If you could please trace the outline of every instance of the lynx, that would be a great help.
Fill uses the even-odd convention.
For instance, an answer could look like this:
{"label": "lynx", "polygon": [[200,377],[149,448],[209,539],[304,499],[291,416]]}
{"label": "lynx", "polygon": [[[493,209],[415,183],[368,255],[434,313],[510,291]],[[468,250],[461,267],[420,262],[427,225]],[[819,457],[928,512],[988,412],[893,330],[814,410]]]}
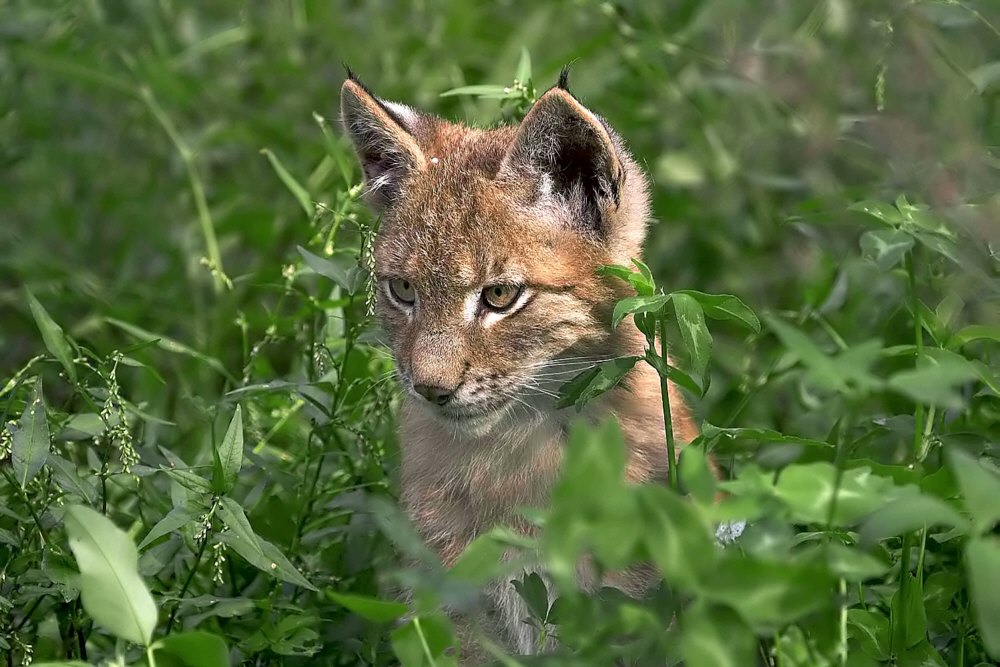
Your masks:
{"label": "lynx", "polygon": [[[544,506],[559,471],[570,413],[556,409],[557,388],[596,361],[643,352],[644,339],[634,326],[610,327],[613,304],[628,293],[623,283],[600,277],[596,269],[605,264],[626,264],[639,257],[650,213],[647,179],[617,133],[569,92],[565,71],[558,84],[540,96],[519,125],[478,130],[377,98],[350,72],[341,92],[342,118],[362,165],[367,201],[382,219],[374,247],[378,317],[388,336],[405,396],[400,413],[401,501],[423,538],[448,566],[474,537],[500,524],[530,532],[517,508]],[[628,444],[627,479],[638,483],[667,477],[658,376],[640,363],[619,386],[588,407],[591,415],[616,414]],[[510,647],[527,654],[536,649],[530,628],[520,622],[526,613],[508,583],[487,591],[491,615]],[[690,441],[697,432],[682,398],[671,385],[672,423],[679,442]],[[615,584],[633,595],[642,593],[641,577],[623,577]]]}

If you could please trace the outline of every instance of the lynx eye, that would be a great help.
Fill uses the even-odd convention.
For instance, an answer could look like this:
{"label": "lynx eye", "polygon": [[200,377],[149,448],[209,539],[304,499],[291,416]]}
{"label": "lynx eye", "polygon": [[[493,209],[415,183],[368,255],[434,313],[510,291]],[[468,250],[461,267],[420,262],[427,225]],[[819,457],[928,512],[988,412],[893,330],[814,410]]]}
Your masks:
{"label": "lynx eye", "polygon": [[482,301],[487,308],[494,311],[503,311],[511,307],[517,300],[521,293],[522,289],[520,286],[506,284],[490,285],[484,289],[482,293]]}
{"label": "lynx eye", "polygon": [[416,294],[415,289],[412,283],[404,279],[396,278],[388,281],[389,290],[394,298],[401,303],[407,305],[411,305],[415,302]]}

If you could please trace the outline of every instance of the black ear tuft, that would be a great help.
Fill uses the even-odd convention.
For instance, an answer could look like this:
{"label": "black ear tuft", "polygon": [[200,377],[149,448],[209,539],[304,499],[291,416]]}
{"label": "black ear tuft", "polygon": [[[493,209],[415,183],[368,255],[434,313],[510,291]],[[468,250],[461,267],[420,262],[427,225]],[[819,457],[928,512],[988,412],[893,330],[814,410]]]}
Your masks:
{"label": "black ear tuft", "polygon": [[341,64],[344,69],[346,73],[346,79],[354,81],[360,83],[358,80],[356,75],[351,68],[346,62],[342,61]]}
{"label": "black ear tuft", "polygon": [[562,67],[558,80],[557,87],[569,92],[568,84],[569,78],[570,69],[570,65],[568,63]]}

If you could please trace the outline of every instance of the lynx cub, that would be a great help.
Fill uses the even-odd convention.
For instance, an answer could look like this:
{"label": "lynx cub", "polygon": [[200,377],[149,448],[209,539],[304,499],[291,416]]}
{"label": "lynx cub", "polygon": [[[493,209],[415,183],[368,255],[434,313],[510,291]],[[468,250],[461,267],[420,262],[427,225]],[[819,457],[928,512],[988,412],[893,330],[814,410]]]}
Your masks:
{"label": "lynx cub", "polygon": [[[610,328],[611,311],[627,288],[597,275],[598,266],[639,258],[649,211],[647,180],[615,131],[568,92],[565,76],[539,98],[519,126],[477,129],[449,122],[401,104],[380,100],[350,74],[341,92],[342,118],[363,167],[368,203],[383,217],[374,250],[378,289],[377,313],[389,337],[406,396],[400,417],[402,501],[425,541],[450,565],[475,536],[500,523],[526,530],[516,508],[543,506],[559,470],[569,414],[555,410],[557,388],[579,371],[612,356],[642,353],[643,339],[634,327]],[[622,384],[590,406],[593,412],[617,414],[629,447],[627,477],[636,483],[667,476],[658,377],[646,366],[639,363]],[[512,647],[527,654],[535,647],[519,599],[505,582],[488,592],[495,621]],[[679,441],[688,442],[697,432],[681,397],[671,386],[672,421]],[[637,595],[645,582],[624,577],[614,584]]]}

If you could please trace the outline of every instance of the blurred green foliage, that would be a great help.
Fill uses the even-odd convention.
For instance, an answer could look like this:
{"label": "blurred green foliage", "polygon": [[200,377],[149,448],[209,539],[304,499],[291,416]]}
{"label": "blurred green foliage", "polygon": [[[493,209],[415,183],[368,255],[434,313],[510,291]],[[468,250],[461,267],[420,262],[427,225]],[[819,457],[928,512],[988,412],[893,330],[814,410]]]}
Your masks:
{"label": "blurred green foliage", "polygon": [[[539,546],[561,594],[550,606],[529,574],[518,582],[535,626],[560,638],[564,665],[668,655],[693,665],[742,664],[748,652],[781,664],[984,664],[1000,658],[994,465],[1000,452],[1000,349],[1000,7],[992,0],[569,1],[476,3],[448,0],[414,2],[0,0],[0,576],[0,653],[11,666],[32,657],[184,664],[190,655],[218,655],[218,638],[245,664],[448,664],[449,624],[437,609],[468,600],[468,585],[444,575],[393,508],[392,364],[368,325],[364,252],[374,220],[358,200],[359,173],[335,120],[343,60],[380,95],[473,124],[512,120],[572,62],[571,90],[622,134],[653,179],[654,210],[645,259],[662,290],[735,294],[763,317],[761,333],[712,322],[712,360],[687,353],[708,329],[678,328],[675,307],[709,307],[689,292],[662,310],[706,434],[680,479],[690,498],[663,489],[629,490],[615,476],[614,429],[596,441],[579,434],[552,516],[587,539],[528,542],[503,532],[487,536],[466,559],[465,573],[502,575],[501,550]],[[559,575],[588,547],[610,565],[652,559],[670,584],[646,603],[584,594]],[[105,622],[88,607],[86,584],[135,568],[146,583],[129,589],[147,610],[135,635]],[[696,457],[707,449],[727,468],[732,502],[713,507]],[[88,529],[121,546],[109,569],[87,563],[73,545]],[[739,546],[723,553],[710,542],[712,521],[754,518]],[[510,86],[530,84],[509,103],[444,92],[470,85]],[[389,582],[418,588],[411,608],[387,601]],[[398,552],[424,564],[430,575],[397,570]],[[589,509],[579,502],[599,490],[617,503]],[[119,527],[87,521],[78,503],[97,509]],[[159,611],[154,634],[147,615],[150,595]],[[678,609],[684,614],[670,633],[659,632]],[[385,623],[416,611],[391,633]]]}

